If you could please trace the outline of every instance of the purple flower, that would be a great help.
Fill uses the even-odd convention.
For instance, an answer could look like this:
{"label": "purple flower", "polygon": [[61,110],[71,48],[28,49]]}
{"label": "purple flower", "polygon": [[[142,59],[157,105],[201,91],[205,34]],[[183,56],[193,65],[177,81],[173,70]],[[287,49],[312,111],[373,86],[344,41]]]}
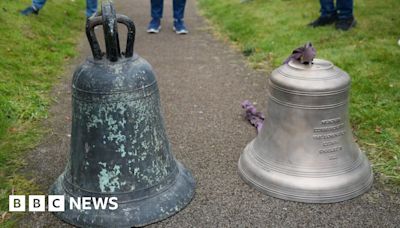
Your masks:
{"label": "purple flower", "polygon": [[290,62],[292,60],[296,60],[303,64],[311,64],[316,55],[316,51],[311,42],[307,42],[303,47],[296,48],[298,49],[293,50],[292,54],[284,61],[284,64],[286,64]]}
{"label": "purple flower", "polygon": [[242,108],[245,109],[245,117],[252,125],[256,127],[258,133],[261,131],[263,123],[265,118],[263,114],[261,112],[257,112],[256,108],[254,107],[250,101],[246,100],[241,103]]}

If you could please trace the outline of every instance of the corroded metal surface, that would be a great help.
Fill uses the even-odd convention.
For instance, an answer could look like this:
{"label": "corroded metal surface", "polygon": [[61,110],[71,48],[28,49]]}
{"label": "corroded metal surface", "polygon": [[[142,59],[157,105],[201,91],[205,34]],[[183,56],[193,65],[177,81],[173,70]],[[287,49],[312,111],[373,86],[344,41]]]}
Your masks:
{"label": "corroded metal surface", "polygon": [[370,165],[365,155],[360,150],[353,139],[348,116],[348,95],[350,88],[350,77],[344,72],[328,61],[316,59],[313,64],[305,65],[295,61],[291,61],[275,70],[270,77],[266,119],[260,134],[250,143],[246,147],[239,161],[239,172],[243,179],[264,193],[280,198],[297,201],[319,203],[325,203],[343,201],[357,196],[368,190],[372,184],[373,177]]}
{"label": "corroded metal surface", "polygon": [[[116,15],[110,3],[103,4],[103,18],[98,17],[88,21],[87,32],[94,58],[88,58],[74,73],[72,85],[72,125],[70,159],[66,169],[50,190],[50,194],[65,195],[66,211],[55,215],[70,224],[85,227],[126,227],[146,225],[166,218],[176,213],[190,202],[194,194],[194,180],[190,172],[177,161],[172,154],[165,130],[156,78],[150,65],[146,60],[133,53],[134,25],[129,19],[121,15]],[[70,197],[84,197],[117,197],[118,209],[94,210],[69,209]],[[127,49],[124,54],[120,55],[116,25],[117,21],[128,26],[128,40]],[[105,31],[107,55],[103,58],[92,29],[102,23]]]}

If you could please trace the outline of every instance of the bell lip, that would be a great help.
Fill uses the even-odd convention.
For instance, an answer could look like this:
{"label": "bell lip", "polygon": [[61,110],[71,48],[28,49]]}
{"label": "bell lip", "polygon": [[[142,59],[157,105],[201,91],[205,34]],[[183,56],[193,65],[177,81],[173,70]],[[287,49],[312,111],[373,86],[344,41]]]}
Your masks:
{"label": "bell lip", "polygon": [[[101,226],[110,227],[140,227],[159,222],[172,216],[181,211],[188,206],[195,196],[195,187],[196,183],[190,170],[186,169],[179,161],[176,161],[179,172],[176,178],[176,182],[166,190],[140,201],[131,201],[125,204],[123,209],[120,204],[117,210],[117,215],[109,216],[109,210],[103,210],[104,219],[108,215],[110,219],[103,224],[85,222],[97,217],[102,210],[87,210],[94,213],[83,213],[76,209],[72,210],[72,211],[67,208],[67,203],[64,212],[53,212],[54,216],[67,223],[79,227],[97,227]],[[71,196],[63,189],[62,184],[64,173],[57,178],[57,181],[50,187],[49,194],[54,195],[58,195]],[[170,204],[168,208],[159,207],[159,202],[176,202],[180,204]],[[158,211],[162,211],[160,214],[152,213],[152,216],[141,216],[141,214],[149,211],[153,212]],[[128,217],[130,218],[129,222],[122,224],[121,221]],[[178,190],[183,194],[173,194]],[[166,198],[166,194],[170,194],[171,198]],[[127,215],[127,211],[126,209],[131,208]],[[79,219],[79,224],[77,219]]]}
{"label": "bell lip", "polygon": [[[315,190],[297,187],[297,188],[283,184],[279,185],[279,181],[274,180],[268,174],[274,173],[282,176],[282,177],[286,176],[295,177],[290,175],[284,174],[272,169],[270,170],[264,170],[255,163],[252,163],[252,166],[247,166],[250,168],[244,168],[246,165],[244,159],[251,152],[247,150],[249,145],[247,145],[240,157],[238,163],[238,173],[242,180],[259,191],[267,195],[280,199],[300,202],[305,203],[335,203],[345,201],[359,196],[368,191],[371,187],[373,183],[373,173],[369,162],[363,153],[360,155],[364,158],[362,164],[351,172],[335,176],[336,177],[344,176],[351,174],[354,172],[365,172],[366,168],[368,171],[368,175],[364,175],[359,178],[360,181],[340,186],[330,191],[318,189]],[[307,177],[296,177],[299,183],[303,180],[314,180],[317,178]],[[319,180],[328,180],[333,177],[318,177]],[[261,169],[263,173],[258,175],[255,170],[260,171]],[[254,177],[254,176],[258,176],[258,180]]]}

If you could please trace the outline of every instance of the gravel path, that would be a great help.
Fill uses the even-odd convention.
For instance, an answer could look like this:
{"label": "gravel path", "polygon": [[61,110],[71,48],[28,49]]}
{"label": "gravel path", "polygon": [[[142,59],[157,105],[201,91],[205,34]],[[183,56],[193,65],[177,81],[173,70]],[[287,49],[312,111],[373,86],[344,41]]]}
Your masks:
{"label": "gravel path", "polygon": [[[255,135],[255,129],[243,120],[240,102],[247,99],[257,102],[259,108],[265,108],[266,92],[266,76],[249,68],[241,54],[234,51],[226,44],[214,38],[211,29],[198,13],[195,1],[188,0],[185,20],[190,32],[187,36],[178,36],[172,30],[171,1],[166,0],[161,33],[149,35],[145,31],[149,19],[149,1],[118,0],[116,4],[117,13],[128,15],[135,21],[137,29],[135,48],[136,52],[149,61],[157,74],[168,135],[176,158],[192,171],[197,182],[195,199],[183,211],[168,219],[150,226],[155,227],[400,227],[400,196],[388,193],[380,186],[375,184],[371,191],[358,198],[341,203],[320,205],[298,203],[280,200],[262,194],[245,184],[237,174],[237,162],[244,147]],[[52,106],[50,119],[45,123],[52,131],[41,145],[28,156],[29,169],[45,191],[63,170],[68,156],[71,107],[70,106],[70,79],[75,66],[71,66],[71,71],[65,75],[65,79],[54,90],[54,97],[59,101]],[[31,213],[21,221],[20,227],[70,227],[62,223],[49,213]],[[79,48],[83,54],[74,63],[79,64],[90,54],[87,39],[83,39]]]}

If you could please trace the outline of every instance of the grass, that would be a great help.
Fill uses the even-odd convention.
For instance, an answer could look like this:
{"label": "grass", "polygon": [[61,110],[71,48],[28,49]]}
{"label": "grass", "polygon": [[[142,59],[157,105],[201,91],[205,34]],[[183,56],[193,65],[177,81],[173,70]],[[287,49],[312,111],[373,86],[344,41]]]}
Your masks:
{"label": "grass", "polygon": [[332,26],[313,29],[305,26],[319,15],[319,2],[304,0],[254,0],[243,3],[238,0],[199,0],[199,5],[204,15],[217,27],[217,31],[238,46],[254,68],[269,69],[278,67],[294,49],[308,41],[312,41],[317,50],[317,57],[329,60],[350,74],[352,82],[350,113],[352,126],[359,145],[367,154],[373,164],[374,172],[379,173],[379,180],[395,191],[400,191],[400,51],[400,46],[396,43],[400,37],[400,18],[398,12],[400,1],[396,0],[356,0],[354,9],[355,15],[358,22],[357,27],[347,32],[338,31]]}
{"label": "grass", "polygon": [[20,171],[28,161],[23,161],[24,153],[37,145],[46,130],[41,127],[40,122],[48,117],[48,108],[51,103],[50,92],[53,86],[63,74],[65,63],[71,58],[77,55],[76,46],[80,33],[84,28],[84,1],[58,0],[48,1],[38,16],[21,16],[18,11],[31,4],[30,0],[1,0],[0,5],[0,226],[3,219],[3,226],[11,226],[15,222],[8,213],[8,197],[11,193],[18,194],[31,194],[38,193],[38,187]]}
{"label": "grass", "polygon": [[[205,14],[219,29],[227,37],[238,45],[255,68],[265,68],[270,69],[279,66],[294,48],[308,41],[313,42],[318,51],[318,57],[330,60],[350,74],[353,80],[351,99],[351,120],[356,138],[373,163],[375,172],[382,174],[380,180],[400,189],[400,69],[399,64],[400,48],[396,43],[400,36],[398,11],[400,4],[399,0],[358,0],[355,4],[355,14],[359,23],[356,29],[346,32],[339,32],[330,27],[315,29],[308,28],[304,25],[318,16],[318,1],[295,0],[255,0],[241,4],[239,0],[198,0]],[[48,117],[48,108],[51,103],[50,90],[63,74],[65,62],[77,54],[75,47],[80,33],[83,29],[84,13],[84,2],[75,0],[50,0],[38,16],[22,17],[17,12],[30,4],[29,0],[1,0],[0,5],[0,227],[13,226],[14,221],[8,213],[8,194],[31,194],[38,193],[38,187],[19,171],[25,166],[24,153],[36,146],[46,130],[40,127],[40,122]]]}

